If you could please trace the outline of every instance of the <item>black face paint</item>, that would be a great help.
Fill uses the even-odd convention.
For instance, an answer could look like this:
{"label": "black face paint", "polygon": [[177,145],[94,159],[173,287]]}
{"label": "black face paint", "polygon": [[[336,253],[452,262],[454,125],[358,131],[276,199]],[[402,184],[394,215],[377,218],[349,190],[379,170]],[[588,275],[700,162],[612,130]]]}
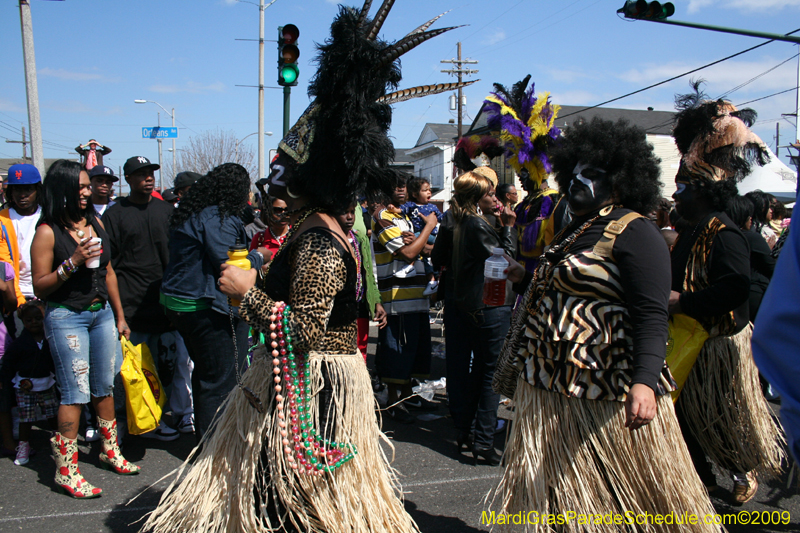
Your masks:
{"label": "black face paint", "polygon": [[605,170],[579,161],[574,169],[572,178],[567,193],[567,197],[569,205],[574,214],[580,216],[591,212],[603,205],[607,204],[612,197],[611,180]]}

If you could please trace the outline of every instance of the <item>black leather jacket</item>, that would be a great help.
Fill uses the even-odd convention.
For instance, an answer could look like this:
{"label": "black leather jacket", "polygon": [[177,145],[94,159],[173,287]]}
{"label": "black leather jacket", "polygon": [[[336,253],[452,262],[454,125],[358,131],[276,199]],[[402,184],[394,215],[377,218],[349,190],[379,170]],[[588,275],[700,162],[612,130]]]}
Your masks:
{"label": "black leather jacket", "polygon": [[[463,312],[470,312],[487,307],[483,302],[484,268],[484,261],[492,255],[492,248],[502,248],[513,258],[516,253],[517,236],[515,228],[504,227],[498,232],[481,216],[468,216],[455,226],[453,237],[452,270],[455,303]],[[513,305],[514,297],[510,282],[507,282],[506,300],[504,305]]]}

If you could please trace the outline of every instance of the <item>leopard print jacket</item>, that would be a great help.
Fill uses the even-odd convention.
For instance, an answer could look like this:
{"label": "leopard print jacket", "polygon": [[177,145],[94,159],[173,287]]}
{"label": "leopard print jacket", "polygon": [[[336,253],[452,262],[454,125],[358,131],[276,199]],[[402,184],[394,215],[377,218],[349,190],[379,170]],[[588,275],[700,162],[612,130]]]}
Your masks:
{"label": "leopard print jacket", "polygon": [[[335,328],[328,328],[328,322],[333,308],[334,298],[344,287],[347,276],[347,267],[341,254],[332,244],[330,238],[316,232],[305,232],[297,237],[288,248],[290,272],[289,303],[291,311],[288,317],[295,350],[306,353],[313,352],[334,354],[357,353],[355,321]],[[255,329],[267,333],[269,329],[271,309],[275,302],[261,287],[255,286],[248,291],[241,303],[240,316]]]}

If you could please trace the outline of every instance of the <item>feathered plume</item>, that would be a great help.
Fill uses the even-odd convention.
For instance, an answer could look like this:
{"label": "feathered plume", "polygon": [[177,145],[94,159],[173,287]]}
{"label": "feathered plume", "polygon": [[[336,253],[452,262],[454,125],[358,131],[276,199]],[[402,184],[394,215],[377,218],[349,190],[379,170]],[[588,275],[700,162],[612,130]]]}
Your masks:
{"label": "feathered plume", "polygon": [[309,85],[309,95],[314,101],[280,143],[279,147],[280,183],[272,179],[273,184],[288,186],[292,193],[307,196],[318,206],[337,210],[349,204],[355,194],[374,196],[379,192],[392,194],[399,173],[389,167],[394,155],[394,147],[388,136],[392,110],[389,104],[414,97],[450,90],[455,84],[425,86],[387,94],[396,89],[401,76],[398,58],[413,47],[450,29],[425,31],[432,21],[421,26],[422,30],[395,43],[388,43],[376,38],[395,0],[384,0],[373,20],[367,18],[371,0],[367,0],[360,10],[342,7],[332,24],[330,38],[318,47],[317,71]]}
{"label": "feathered plume", "polygon": [[534,93],[534,84],[527,88],[531,76],[529,75],[522,80],[514,84],[510,92],[501,84],[494,84],[495,90],[484,101],[483,111],[487,116],[487,125],[497,137],[504,148],[508,165],[518,174],[524,174],[523,169],[527,170],[531,179],[539,185],[551,171],[551,166],[547,155],[548,151],[560,134],[560,130],[553,125],[561,106],[551,104],[548,92],[537,97]]}
{"label": "feathered plume", "polygon": [[467,82],[453,83],[445,83],[433,85],[427,85],[419,86],[407,89],[399,90],[381,97],[377,101],[380,103],[392,104],[402,102],[414,98],[426,96],[456,90],[470,85],[481,80],[472,80]]}
{"label": "feathered plume", "polygon": [[673,136],[682,158],[682,169],[695,176],[713,180],[732,179],[737,182],[743,180],[750,172],[754,163],[762,166],[769,161],[768,150],[762,140],[748,128],[753,125],[757,116],[755,111],[748,108],[739,110],[731,103],[722,99],[712,100],[702,91],[703,80],[691,81],[692,93],[675,96],[677,113],[673,130]]}
{"label": "feathered plume", "polygon": [[464,171],[470,171],[478,167],[472,160],[473,160],[484,154],[489,160],[502,154],[504,150],[499,144],[498,140],[494,137],[490,135],[481,136],[477,135],[462,137],[457,143],[453,159],[456,167]]}

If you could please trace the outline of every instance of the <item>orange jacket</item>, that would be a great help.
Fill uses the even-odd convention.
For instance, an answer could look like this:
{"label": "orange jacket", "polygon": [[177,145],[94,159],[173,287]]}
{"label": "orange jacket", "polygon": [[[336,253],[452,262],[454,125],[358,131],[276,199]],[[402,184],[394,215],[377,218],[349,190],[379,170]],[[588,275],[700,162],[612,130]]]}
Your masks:
{"label": "orange jacket", "polygon": [[18,305],[24,304],[26,300],[19,287],[19,262],[20,260],[17,237],[10,217],[9,208],[0,211],[0,261],[14,265],[15,275],[14,282]]}

